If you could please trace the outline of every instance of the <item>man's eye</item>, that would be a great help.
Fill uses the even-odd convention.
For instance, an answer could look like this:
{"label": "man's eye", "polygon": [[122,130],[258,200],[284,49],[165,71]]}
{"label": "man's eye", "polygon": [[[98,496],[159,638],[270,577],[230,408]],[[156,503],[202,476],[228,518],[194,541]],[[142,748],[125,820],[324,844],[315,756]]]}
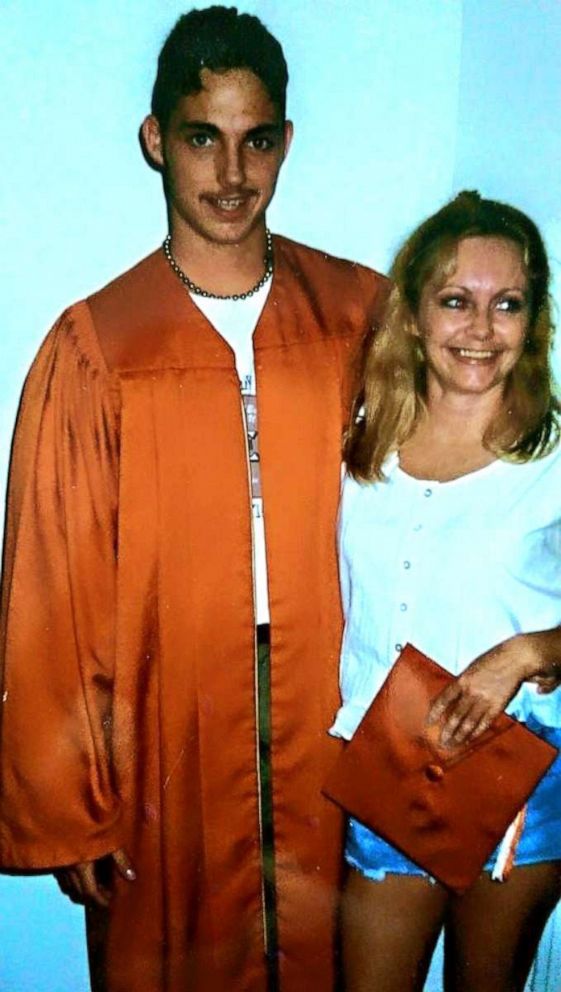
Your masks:
{"label": "man's eye", "polygon": [[504,297],[497,301],[496,305],[496,309],[502,312],[514,314],[520,313],[524,306],[524,302],[518,298],[508,297]]}
{"label": "man's eye", "polygon": [[210,135],[204,134],[192,134],[189,139],[189,143],[196,148],[201,148],[210,146],[212,143],[212,139]]}
{"label": "man's eye", "polygon": [[262,137],[256,137],[248,139],[248,146],[258,151],[267,151],[274,147],[274,141],[269,137],[260,136]]}

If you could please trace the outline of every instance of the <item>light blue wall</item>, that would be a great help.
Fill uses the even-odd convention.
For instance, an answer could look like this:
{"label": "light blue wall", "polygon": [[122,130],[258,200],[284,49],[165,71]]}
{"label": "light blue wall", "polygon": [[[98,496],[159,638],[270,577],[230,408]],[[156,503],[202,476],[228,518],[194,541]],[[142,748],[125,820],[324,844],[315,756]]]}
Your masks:
{"label": "light blue wall", "polygon": [[[479,188],[487,195],[515,203],[530,214],[540,226],[548,247],[552,264],[554,295],[558,304],[561,295],[561,1],[550,0],[464,0],[457,139],[453,184],[454,189]],[[558,347],[556,365],[558,378],[561,371],[561,355]]]}
{"label": "light blue wall", "polygon": [[[239,7],[259,14],[284,44],[291,72],[289,108],[297,135],[270,216],[271,226],[295,238],[385,269],[399,241],[417,221],[459,189],[467,186],[519,203],[543,225],[553,256],[561,260],[560,123],[561,72],[556,49],[561,35],[561,3],[554,0],[275,0],[248,0]],[[187,5],[171,0],[5,0],[0,5],[0,79],[3,157],[0,208],[4,250],[0,270],[0,474],[5,470],[11,428],[23,375],[47,327],[67,304],[96,288],[154,247],[164,234],[164,212],[158,177],[147,168],[138,150],[137,128],[147,109],[156,56],[169,27]],[[4,992],[84,992],[87,988],[80,911],[60,897],[50,879],[0,878],[0,989]],[[545,947],[541,960],[558,961],[559,971],[542,965],[534,987],[541,992],[561,992],[558,941]]]}

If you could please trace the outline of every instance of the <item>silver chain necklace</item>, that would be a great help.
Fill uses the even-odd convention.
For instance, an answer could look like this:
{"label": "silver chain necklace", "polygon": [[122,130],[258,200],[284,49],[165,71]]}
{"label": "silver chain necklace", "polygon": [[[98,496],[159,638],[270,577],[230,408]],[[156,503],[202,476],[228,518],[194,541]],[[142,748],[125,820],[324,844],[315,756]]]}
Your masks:
{"label": "silver chain necklace", "polygon": [[256,294],[265,284],[271,276],[273,271],[273,253],[272,234],[267,227],[266,232],[266,252],[264,258],[265,270],[263,275],[253,288],[243,293],[223,295],[207,291],[193,282],[177,263],[171,251],[171,234],[167,235],[162,245],[164,254],[169,265],[190,293],[207,298],[216,299],[244,300]]}

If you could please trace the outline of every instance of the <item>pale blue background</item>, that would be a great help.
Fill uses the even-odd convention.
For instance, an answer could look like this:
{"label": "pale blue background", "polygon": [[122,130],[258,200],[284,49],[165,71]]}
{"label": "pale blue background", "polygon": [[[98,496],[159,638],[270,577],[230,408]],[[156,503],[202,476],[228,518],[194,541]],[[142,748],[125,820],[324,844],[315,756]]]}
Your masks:
{"label": "pale blue background", "polygon": [[[284,44],[291,74],[289,109],[297,134],[270,216],[271,227],[299,240],[385,269],[398,243],[415,223],[461,188],[478,188],[485,194],[513,201],[534,216],[545,234],[559,281],[561,250],[561,56],[561,0],[249,0],[238,5],[259,15]],[[158,177],[145,166],[137,144],[137,128],[147,109],[157,53],[168,30],[186,4],[163,0],[0,0],[0,94],[2,177],[0,200],[3,251],[0,272],[0,474],[5,472],[12,423],[24,373],[46,329],[66,305],[103,284],[152,249],[164,235],[164,210]],[[80,911],[58,895],[51,880],[0,878],[0,992],[87,992]],[[561,992],[560,939],[545,938],[532,985],[539,992]]]}

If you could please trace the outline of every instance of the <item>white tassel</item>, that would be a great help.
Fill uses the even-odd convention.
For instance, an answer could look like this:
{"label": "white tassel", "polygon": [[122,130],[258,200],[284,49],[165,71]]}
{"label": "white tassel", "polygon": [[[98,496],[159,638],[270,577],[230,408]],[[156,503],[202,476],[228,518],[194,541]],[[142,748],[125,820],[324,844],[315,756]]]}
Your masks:
{"label": "white tassel", "polygon": [[492,880],[501,882],[506,880],[512,868],[516,849],[523,829],[526,811],[525,805],[518,813],[508,828],[500,844],[495,865],[491,876]]}

